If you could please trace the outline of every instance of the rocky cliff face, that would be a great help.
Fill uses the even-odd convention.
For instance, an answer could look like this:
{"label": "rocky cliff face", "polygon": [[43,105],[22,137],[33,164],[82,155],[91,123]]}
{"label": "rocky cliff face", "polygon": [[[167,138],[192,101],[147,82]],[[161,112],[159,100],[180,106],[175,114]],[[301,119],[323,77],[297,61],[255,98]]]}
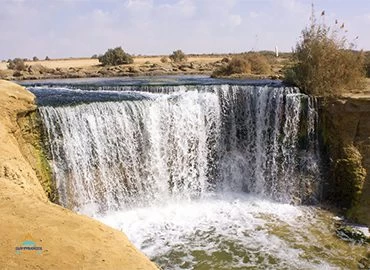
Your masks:
{"label": "rocky cliff face", "polygon": [[[87,217],[79,215],[50,202],[46,195],[53,196],[50,178],[50,172],[43,156],[39,140],[40,134],[34,130],[38,125],[35,113],[34,96],[24,88],[12,83],[0,80],[0,225],[0,269],[156,269],[156,266],[152,263],[131,244],[124,234]],[[23,243],[31,243],[30,241],[43,249],[41,253],[30,250],[22,251],[17,254],[16,247],[22,247]]]}
{"label": "rocky cliff face", "polygon": [[370,98],[363,97],[353,98],[334,99],[328,100],[321,107],[321,127],[323,143],[328,159],[327,184],[325,192],[329,200],[336,202],[339,206],[345,208],[347,216],[355,221],[370,225]]}

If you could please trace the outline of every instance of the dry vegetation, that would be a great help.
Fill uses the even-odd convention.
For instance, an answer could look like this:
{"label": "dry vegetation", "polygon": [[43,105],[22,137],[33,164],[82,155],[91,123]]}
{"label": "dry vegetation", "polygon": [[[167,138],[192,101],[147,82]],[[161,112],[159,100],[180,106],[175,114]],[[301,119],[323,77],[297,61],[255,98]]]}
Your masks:
{"label": "dry vegetation", "polygon": [[224,58],[222,62],[226,63],[214,71],[212,75],[213,77],[228,76],[237,74],[241,74],[241,75],[245,74],[250,75],[248,74],[257,75],[271,75],[271,65],[267,57],[260,53],[251,52],[243,54],[232,57],[230,61],[228,58]]}
{"label": "dry vegetation", "polygon": [[297,45],[293,53],[292,65],[286,69],[285,76],[285,81],[298,86],[306,93],[321,96],[337,96],[354,89],[363,89],[365,86],[365,54],[361,51],[353,51],[354,45],[348,42],[345,36],[344,27],[337,25],[331,28],[323,23],[318,23],[313,14],[310,26],[302,31],[302,39]]}
{"label": "dry vegetation", "polygon": [[[138,55],[133,57],[134,63],[115,66],[102,66],[98,59],[97,55],[91,58],[73,58],[61,59],[39,60],[35,56],[35,61],[25,61],[24,64],[28,68],[20,71],[8,69],[8,63],[4,61],[0,63],[0,78],[11,80],[57,78],[109,77],[116,76],[159,75],[195,74],[212,75],[218,77],[243,78],[263,78],[282,79],[287,68],[290,67],[290,71],[295,71],[293,68],[293,62],[298,63],[297,59],[292,57],[292,53],[280,53],[278,58],[273,51],[261,51],[236,54],[186,54],[186,61],[171,61],[169,55],[147,56]],[[370,76],[370,52],[367,52],[365,57],[367,74]],[[288,73],[288,81],[291,83],[299,84],[291,80]],[[368,89],[370,92],[370,86],[368,83]],[[352,55],[353,51],[348,54]]]}
{"label": "dry vegetation", "polygon": [[[102,66],[97,58],[61,59],[53,59],[46,61],[26,61],[27,70],[22,71],[14,77],[14,71],[8,69],[6,63],[1,63],[0,70],[0,78],[11,80],[58,78],[74,78],[97,77],[135,76],[143,76],[148,75],[152,76],[159,75],[199,74],[210,75],[215,68],[221,64],[220,62],[224,55],[187,55],[187,62],[173,62],[166,56],[161,55],[159,56],[133,56],[134,63],[114,66]],[[164,62],[161,60],[165,58],[167,59]]]}

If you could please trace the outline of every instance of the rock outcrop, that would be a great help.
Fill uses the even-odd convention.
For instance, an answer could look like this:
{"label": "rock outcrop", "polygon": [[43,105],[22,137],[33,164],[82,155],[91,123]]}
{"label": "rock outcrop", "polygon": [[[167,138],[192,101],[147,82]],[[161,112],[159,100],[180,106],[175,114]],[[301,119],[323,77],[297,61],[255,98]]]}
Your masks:
{"label": "rock outcrop", "polygon": [[321,125],[323,144],[327,154],[329,164],[328,165],[326,194],[329,200],[336,202],[341,207],[346,209],[346,215],[354,221],[370,225],[370,97],[362,96],[339,99],[334,99],[328,100],[321,107]]}
{"label": "rock outcrop", "polygon": [[[34,114],[36,107],[34,103],[34,96],[24,88],[12,83],[0,80],[0,225],[0,269],[158,269],[155,265],[132,245],[124,234],[87,217],[75,213],[50,202],[45,192],[50,186],[47,166],[43,162],[37,134],[32,131]],[[16,247],[23,247],[30,241],[43,249],[41,253],[34,250],[24,250],[16,253]],[[52,192],[49,189],[49,198]],[[40,183],[40,179],[44,187]]]}

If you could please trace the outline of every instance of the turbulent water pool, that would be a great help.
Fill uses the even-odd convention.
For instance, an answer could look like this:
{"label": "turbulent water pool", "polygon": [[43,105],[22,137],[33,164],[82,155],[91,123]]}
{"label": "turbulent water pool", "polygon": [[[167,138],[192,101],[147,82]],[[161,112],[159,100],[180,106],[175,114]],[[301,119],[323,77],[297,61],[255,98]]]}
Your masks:
{"label": "turbulent water pool", "polygon": [[238,193],[230,193],[219,195],[212,195],[208,198],[194,201],[174,201],[167,204],[124,211],[109,212],[103,216],[94,216],[99,220],[126,233],[132,242],[164,269],[357,269],[357,263],[364,254],[364,248],[360,246],[350,245],[335,237],[332,217],[329,213],[311,207],[283,204],[249,195]]}
{"label": "turbulent water pool", "polygon": [[165,77],[161,78],[115,79],[103,80],[99,79],[33,82],[25,84],[37,97],[46,137],[45,143],[51,163],[61,205],[97,219],[126,233],[131,241],[163,269],[357,269],[359,260],[365,255],[366,247],[347,243],[335,237],[332,214],[317,208],[325,193],[318,137],[318,115],[315,99],[300,93],[298,89],[267,81],[261,82],[216,80],[199,77]]}

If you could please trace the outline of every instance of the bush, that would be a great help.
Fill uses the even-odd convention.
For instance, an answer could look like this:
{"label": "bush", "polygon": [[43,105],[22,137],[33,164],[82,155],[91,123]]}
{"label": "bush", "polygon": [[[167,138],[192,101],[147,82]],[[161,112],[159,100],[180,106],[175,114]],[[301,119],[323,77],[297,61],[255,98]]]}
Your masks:
{"label": "bush", "polygon": [[346,90],[354,89],[363,87],[364,69],[364,53],[353,51],[353,44],[348,44],[346,37],[342,34],[343,25],[332,30],[324,24],[317,23],[313,15],[311,19],[311,26],[302,30],[302,38],[293,52],[293,65],[285,70],[285,82],[299,86],[302,91],[308,94],[323,96],[334,96],[339,95]]}
{"label": "bush", "polygon": [[47,55],[45,58],[46,61],[49,61],[50,59]]}
{"label": "bush", "polygon": [[17,58],[16,58],[12,60],[8,60],[8,68],[12,70],[21,71],[23,71],[27,69],[27,67],[23,59]]}
{"label": "bush", "polygon": [[160,61],[163,63],[167,63],[169,61],[168,57],[164,56],[162,57],[161,57]]}
{"label": "bush", "polygon": [[13,76],[16,77],[21,77],[22,75],[23,74],[19,71],[18,70],[14,71]]}
{"label": "bush", "polygon": [[176,63],[180,62],[184,62],[187,61],[187,58],[185,54],[182,50],[175,50],[177,51],[173,51],[173,52],[169,57],[172,62],[176,62]]}
{"label": "bush", "polygon": [[216,70],[211,75],[215,77],[220,76],[229,76],[233,74],[250,74],[251,72],[251,65],[249,61],[244,57],[240,56],[235,56],[237,57],[234,57],[229,61],[227,65],[223,66]]}
{"label": "bush", "polygon": [[121,47],[117,47],[113,49],[108,49],[105,54],[99,57],[99,62],[104,66],[113,66],[133,63],[133,59],[132,56],[125,52],[124,51]]}
{"label": "bush", "polygon": [[212,76],[216,77],[219,76],[229,76],[235,74],[258,74],[258,75],[270,73],[271,67],[266,57],[258,53],[246,53],[246,54],[235,56],[230,60],[227,58],[222,59],[222,62],[226,64],[222,66],[213,72]]}
{"label": "bush", "polygon": [[263,55],[258,53],[248,53],[246,56],[247,60],[250,62],[251,66],[251,72],[254,74],[259,74],[257,75],[264,74],[269,74],[271,70],[271,67],[266,57],[266,56]]}
{"label": "bush", "polygon": [[366,52],[366,58],[365,63],[366,75],[369,79],[370,77],[370,51]]}
{"label": "bush", "polygon": [[98,59],[98,55],[96,54],[95,54],[91,56],[91,59]]}
{"label": "bush", "polygon": [[38,57],[34,56],[33,59],[33,61],[39,61]]}
{"label": "bush", "polygon": [[221,63],[229,63],[230,61],[230,59],[226,57],[224,57],[223,59],[222,57]]}

